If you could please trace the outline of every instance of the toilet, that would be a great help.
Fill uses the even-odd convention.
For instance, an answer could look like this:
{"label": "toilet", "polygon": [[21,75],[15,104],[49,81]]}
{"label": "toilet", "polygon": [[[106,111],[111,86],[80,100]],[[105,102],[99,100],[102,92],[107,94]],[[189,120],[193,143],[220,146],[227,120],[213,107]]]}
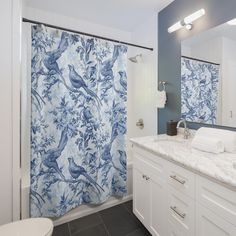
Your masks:
{"label": "toilet", "polygon": [[47,236],[51,236],[53,231],[53,224],[51,220],[46,218],[30,218],[32,219],[27,219],[7,224],[0,226],[0,236]]}

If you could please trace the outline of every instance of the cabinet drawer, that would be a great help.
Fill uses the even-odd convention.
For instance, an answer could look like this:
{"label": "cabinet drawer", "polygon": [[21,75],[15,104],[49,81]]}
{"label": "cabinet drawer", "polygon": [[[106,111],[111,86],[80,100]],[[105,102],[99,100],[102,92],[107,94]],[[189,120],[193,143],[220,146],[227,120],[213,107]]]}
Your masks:
{"label": "cabinet drawer", "polygon": [[196,235],[199,236],[235,236],[236,234],[236,227],[228,222],[205,207],[202,207],[199,203],[196,208]]}
{"label": "cabinet drawer", "polygon": [[168,209],[167,207],[168,213],[168,222],[172,224],[178,232],[182,232],[184,236],[185,235],[192,236],[194,235],[195,225],[195,202],[190,197],[186,195],[181,193],[172,187],[170,185],[168,188],[168,205],[167,203]]}
{"label": "cabinet drawer", "polygon": [[168,163],[168,175],[167,180],[168,184],[180,192],[194,199],[195,197],[195,174],[177,165],[171,164],[173,163]]}
{"label": "cabinet drawer", "polygon": [[233,191],[213,182],[205,178],[203,178],[199,176],[197,176],[196,184],[197,188],[197,201],[202,205],[206,207],[216,213],[216,215],[220,215],[222,218],[235,225],[236,225],[236,192]]}

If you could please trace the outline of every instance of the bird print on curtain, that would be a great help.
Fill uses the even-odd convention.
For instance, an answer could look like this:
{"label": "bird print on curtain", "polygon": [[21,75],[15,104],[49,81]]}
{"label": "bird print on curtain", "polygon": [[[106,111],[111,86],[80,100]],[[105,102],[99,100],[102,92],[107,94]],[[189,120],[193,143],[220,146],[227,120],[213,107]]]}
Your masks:
{"label": "bird print on curtain", "polygon": [[111,196],[123,197],[126,193],[126,155],[125,146],[126,124],[127,76],[126,72],[127,54],[127,47],[119,44],[114,44],[110,42],[63,31],[58,31],[49,27],[39,26],[32,26],[31,75],[31,187],[30,195],[31,201],[30,213],[32,217],[60,217],[72,209],[82,204],[100,204],[104,202]]}
{"label": "bird print on curtain", "polygon": [[188,121],[193,122],[197,122],[209,124],[217,124],[217,116],[219,96],[220,72],[220,66],[209,62],[203,62],[198,60],[182,57],[181,62],[181,114],[182,118]]}

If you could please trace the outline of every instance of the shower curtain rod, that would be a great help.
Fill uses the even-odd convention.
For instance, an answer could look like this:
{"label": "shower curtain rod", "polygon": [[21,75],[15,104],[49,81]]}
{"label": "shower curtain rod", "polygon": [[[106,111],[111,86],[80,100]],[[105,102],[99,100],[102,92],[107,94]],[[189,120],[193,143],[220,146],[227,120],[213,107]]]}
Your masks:
{"label": "shower curtain rod", "polygon": [[97,35],[95,35],[87,33],[74,30],[66,28],[65,28],[58,26],[45,23],[28,19],[26,18],[22,18],[22,21],[27,23],[38,24],[42,24],[48,27],[57,29],[67,31],[74,33],[82,34],[83,35],[93,37],[100,39],[109,41],[126,45],[130,46],[144,49],[148,50],[153,51],[153,48],[151,48],[139,45],[133,44],[128,42],[124,42],[119,40],[109,38]]}
{"label": "shower curtain rod", "polygon": [[195,60],[200,62],[207,63],[220,66],[220,65],[221,64],[212,62],[204,60],[203,60],[196,58],[186,56],[182,56],[180,57],[192,60]]}

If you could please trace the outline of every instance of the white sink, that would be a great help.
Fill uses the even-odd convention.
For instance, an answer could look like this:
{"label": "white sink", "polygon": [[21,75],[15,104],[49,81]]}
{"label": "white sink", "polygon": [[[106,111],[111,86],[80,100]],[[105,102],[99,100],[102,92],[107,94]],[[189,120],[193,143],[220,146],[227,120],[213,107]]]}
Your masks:
{"label": "white sink", "polygon": [[181,150],[183,149],[187,149],[185,148],[189,149],[190,145],[190,144],[189,140],[188,140],[181,138],[172,138],[160,139],[156,138],[158,139],[154,139],[154,142],[159,146],[164,148],[168,150],[168,149],[172,150],[177,148],[177,149]]}
{"label": "white sink", "polygon": [[154,142],[158,143],[162,144],[160,143],[176,144],[181,144],[186,143],[187,140],[183,139],[175,139],[168,138],[164,139],[154,139]]}

